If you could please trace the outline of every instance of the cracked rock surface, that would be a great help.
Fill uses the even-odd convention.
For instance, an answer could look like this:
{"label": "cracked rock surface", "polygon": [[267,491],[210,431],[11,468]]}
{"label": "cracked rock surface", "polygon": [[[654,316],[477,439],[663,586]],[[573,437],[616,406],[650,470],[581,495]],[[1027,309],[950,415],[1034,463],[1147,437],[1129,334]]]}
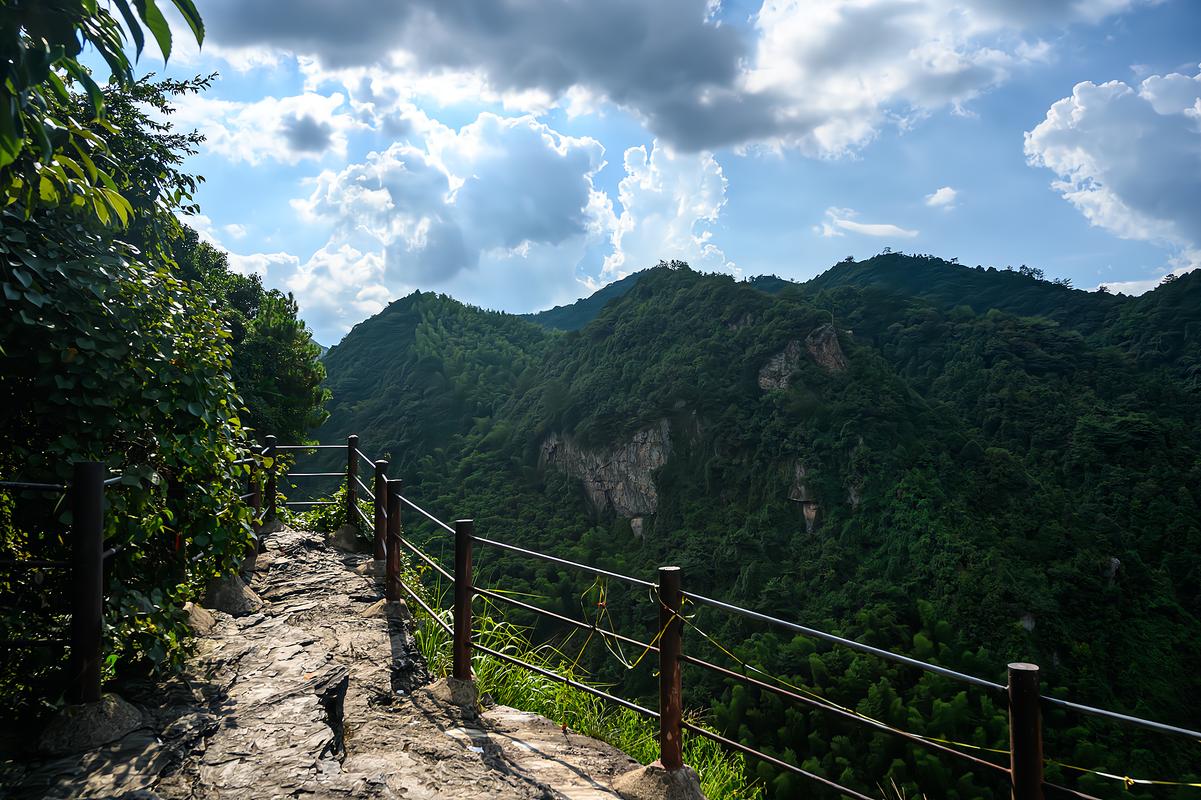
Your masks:
{"label": "cracked rock surface", "polygon": [[444,686],[433,685],[406,624],[407,612],[401,603],[382,603],[382,588],[372,569],[360,569],[371,557],[330,549],[320,535],[283,529],[270,538],[249,586],[262,601],[260,610],[237,617],[216,611],[184,678],[164,683],[128,684],[115,688],[142,711],[142,725],[103,747],[63,757],[6,756],[0,763],[0,796],[18,798],[122,797],[131,800],[237,798],[563,798],[613,798],[612,780],[637,765],[622,752],[595,740],[565,732],[545,718],[497,705],[481,714],[452,704]]}

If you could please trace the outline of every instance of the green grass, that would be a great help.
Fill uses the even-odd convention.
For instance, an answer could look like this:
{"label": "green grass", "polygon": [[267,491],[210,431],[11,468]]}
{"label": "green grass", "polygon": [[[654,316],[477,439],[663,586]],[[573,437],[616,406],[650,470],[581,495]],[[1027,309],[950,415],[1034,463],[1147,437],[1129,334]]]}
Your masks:
{"label": "green grass", "polygon": [[[644,764],[658,759],[657,722],[578,689],[477,651],[472,658],[480,694],[489,693],[497,703],[542,715],[581,734],[607,742]],[[712,800],[758,800],[764,796],[762,784],[751,777],[742,754],[728,752],[716,743],[699,736],[685,735],[683,742],[684,761],[698,772],[705,795]],[[529,640],[527,629],[502,620],[486,598],[480,598],[473,619],[473,642],[592,686],[586,675],[572,673],[570,660],[552,645],[538,645]],[[450,669],[451,643],[448,633],[419,608],[415,608],[415,639],[434,677],[445,677]],[[442,622],[451,625],[451,610],[436,611]],[[693,724],[704,724],[702,715],[685,714]],[[407,573],[406,586],[419,586],[413,573]]]}

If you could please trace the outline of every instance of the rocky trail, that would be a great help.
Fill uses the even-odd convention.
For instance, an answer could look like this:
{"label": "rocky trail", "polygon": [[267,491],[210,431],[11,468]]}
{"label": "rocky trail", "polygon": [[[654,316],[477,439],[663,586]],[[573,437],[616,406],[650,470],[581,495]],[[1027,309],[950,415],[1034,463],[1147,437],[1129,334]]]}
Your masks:
{"label": "rocky trail", "polygon": [[622,752],[596,740],[563,731],[548,719],[499,705],[480,710],[470,686],[431,681],[410,632],[404,603],[386,603],[369,556],[333,549],[320,535],[284,529],[268,537],[266,552],[258,557],[247,589],[235,581],[218,604],[234,614],[192,608],[191,619],[200,634],[197,652],[184,676],[167,682],[119,686],[123,700],[106,695],[106,716],[119,738],[80,754],[81,740],[88,732],[86,708],[47,731],[40,745],[61,755],[27,755],[0,762],[0,797],[27,798],[119,797],[143,800],[230,798],[612,798],[614,779],[638,765]]}

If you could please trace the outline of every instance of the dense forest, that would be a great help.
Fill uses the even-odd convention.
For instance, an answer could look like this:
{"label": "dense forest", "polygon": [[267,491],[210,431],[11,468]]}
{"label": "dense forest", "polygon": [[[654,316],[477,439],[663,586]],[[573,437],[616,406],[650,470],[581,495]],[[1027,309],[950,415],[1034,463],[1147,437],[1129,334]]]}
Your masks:
{"label": "dense forest", "polygon": [[[1040,663],[1047,692],[1194,727],[1201,719],[1201,436],[1195,424],[1201,377],[1201,274],[1184,275],[1139,298],[1072,290],[1030,270],[973,269],[933,258],[888,253],[863,262],[845,261],[804,285],[769,277],[740,282],[672,263],[640,273],[606,296],[525,319],[470,307],[444,296],[415,292],[358,326],[323,358],[333,399],[319,439],[332,442],[356,432],[369,452],[387,457],[414,497],[444,517],[473,516],[482,534],[648,578],[661,563],[681,565],[689,589],[1001,682],[1007,661]],[[701,630],[751,664],[896,727],[986,748],[1006,748],[1005,699],[940,678],[697,607],[686,648],[721,661]],[[686,702],[709,713],[723,731],[772,754],[862,790],[894,783],[911,797],[1003,797],[1007,789],[944,758],[690,669],[685,672]],[[1055,762],[1143,777],[1181,779],[1199,763],[1197,744],[1049,710],[1047,756]],[[486,549],[477,555],[480,584],[526,593],[556,611],[593,618],[603,590],[606,616],[628,634],[653,636],[654,606],[645,595]],[[525,619],[566,661],[634,697],[654,693],[649,664],[626,670],[604,646]],[[1123,785],[1051,763],[1049,777],[1105,797],[1124,792]],[[776,798],[805,797],[813,789],[764,764],[757,772]],[[409,529],[435,553],[447,554],[446,538],[410,518]]]}

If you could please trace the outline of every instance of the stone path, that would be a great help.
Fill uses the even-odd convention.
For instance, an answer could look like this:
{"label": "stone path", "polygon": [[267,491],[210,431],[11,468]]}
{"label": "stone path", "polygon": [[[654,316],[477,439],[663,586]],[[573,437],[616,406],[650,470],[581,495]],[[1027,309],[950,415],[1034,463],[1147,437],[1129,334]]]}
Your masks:
{"label": "stone path", "polygon": [[0,764],[0,797],[125,797],[131,800],[237,798],[510,798],[613,798],[612,780],[637,765],[622,752],[593,739],[566,733],[547,719],[497,705],[481,715],[453,703],[446,682],[432,684],[406,625],[404,604],[385,604],[368,556],[333,550],[316,534],[283,530],[269,537],[267,553],[260,555],[250,584],[262,601],[259,610],[236,617],[217,612],[194,614],[197,624],[207,628],[187,676],[168,683],[121,687],[123,693],[142,713],[142,723],[120,740],[91,752],[54,759],[17,759]]}

